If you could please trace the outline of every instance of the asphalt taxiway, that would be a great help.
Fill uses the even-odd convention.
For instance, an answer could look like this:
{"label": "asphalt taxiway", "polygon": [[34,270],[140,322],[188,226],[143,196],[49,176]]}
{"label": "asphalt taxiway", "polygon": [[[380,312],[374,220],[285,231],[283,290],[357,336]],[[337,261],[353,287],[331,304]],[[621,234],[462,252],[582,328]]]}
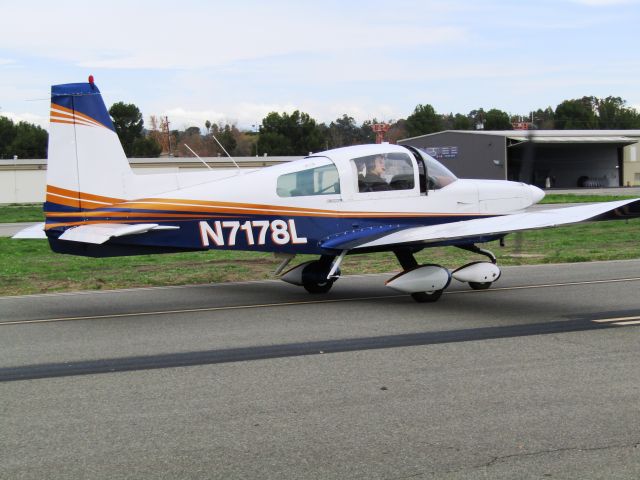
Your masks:
{"label": "asphalt taxiway", "polygon": [[391,478],[638,478],[640,467],[640,260],[505,268],[502,277],[490,291],[473,291],[455,282],[437,304],[419,304],[382,286],[387,275],[345,277],[327,295],[311,296],[296,287],[274,281],[10,297],[0,298],[0,478]]}

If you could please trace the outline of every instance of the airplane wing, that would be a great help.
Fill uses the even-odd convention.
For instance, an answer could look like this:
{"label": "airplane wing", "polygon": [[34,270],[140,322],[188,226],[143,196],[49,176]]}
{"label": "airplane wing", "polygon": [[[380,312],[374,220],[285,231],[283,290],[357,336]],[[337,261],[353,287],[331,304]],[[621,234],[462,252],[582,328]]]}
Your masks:
{"label": "airplane wing", "polygon": [[547,228],[583,222],[632,218],[640,216],[640,199],[625,200],[551,209],[541,211],[527,212],[427,226],[407,228],[384,234],[378,232],[366,235],[354,235],[354,232],[346,232],[341,236],[335,236],[321,243],[324,248],[347,250],[374,248],[397,245],[423,245],[447,243],[469,243],[480,242],[506,234],[519,231]]}

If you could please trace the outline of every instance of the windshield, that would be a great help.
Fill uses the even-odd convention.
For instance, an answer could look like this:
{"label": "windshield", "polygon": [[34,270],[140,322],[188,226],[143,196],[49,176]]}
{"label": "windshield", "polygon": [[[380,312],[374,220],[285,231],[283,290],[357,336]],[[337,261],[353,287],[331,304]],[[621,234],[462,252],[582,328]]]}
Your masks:
{"label": "windshield", "polygon": [[447,168],[435,159],[426,153],[421,149],[418,150],[427,168],[428,180],[427,187],[429,190],[442,188],[457,180],[457,177]]}

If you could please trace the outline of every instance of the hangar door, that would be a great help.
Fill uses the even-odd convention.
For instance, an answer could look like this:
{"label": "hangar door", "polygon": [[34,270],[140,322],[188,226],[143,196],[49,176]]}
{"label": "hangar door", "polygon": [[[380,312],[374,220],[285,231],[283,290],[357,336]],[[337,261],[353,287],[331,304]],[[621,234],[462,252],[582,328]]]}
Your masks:
{"label": "hangar door", "polygon": [[611,138],[595,137],[536,137],[532,135],[528,137],[508,137],[507,142],[507,176],[509,180],[520,181],[535,185],[541,188],[590,188],[622,186],[623,172],[623,147],[636,141],[620,137]]}

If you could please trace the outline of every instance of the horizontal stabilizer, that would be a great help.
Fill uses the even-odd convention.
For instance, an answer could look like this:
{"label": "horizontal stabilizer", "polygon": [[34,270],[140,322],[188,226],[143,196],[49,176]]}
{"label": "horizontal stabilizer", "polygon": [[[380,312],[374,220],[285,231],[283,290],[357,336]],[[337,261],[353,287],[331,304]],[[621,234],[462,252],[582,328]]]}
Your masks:
{"label": "horizontal stabilizer", "polygon": [[20,231],[11,237],[14,239],[46,239],[47,237],[44,230],[45,223],[37,223],[39,224],[32,225]]}
{"label": "horizontal stabilizer", "polygon": [[93,224],[91,225],[84,225],[68,229],[58,238],[61,240],[97,244],[102,244],[106,242],[110,239],[127,235],[141,234],[154,230],[174,230],[180,228],[176,226],[161,226],[158,224]]}

